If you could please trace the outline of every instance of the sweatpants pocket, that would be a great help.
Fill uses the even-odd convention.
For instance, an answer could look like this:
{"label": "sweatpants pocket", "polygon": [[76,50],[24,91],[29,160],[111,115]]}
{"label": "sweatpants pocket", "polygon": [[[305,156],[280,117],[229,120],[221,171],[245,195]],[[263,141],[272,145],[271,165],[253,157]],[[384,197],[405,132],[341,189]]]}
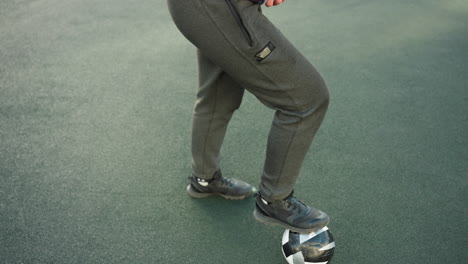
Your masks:
{"label": "sweatpants pocket", "polygon": [[233,0],[225,0],[225,1],[229,8],[231,13],[235,19],[239,26],[239,27],[243,34],[249,46],[252,46],[253,44],[252,38],[247,28],[244,23],[244,22],[235,5],[231,2]]}

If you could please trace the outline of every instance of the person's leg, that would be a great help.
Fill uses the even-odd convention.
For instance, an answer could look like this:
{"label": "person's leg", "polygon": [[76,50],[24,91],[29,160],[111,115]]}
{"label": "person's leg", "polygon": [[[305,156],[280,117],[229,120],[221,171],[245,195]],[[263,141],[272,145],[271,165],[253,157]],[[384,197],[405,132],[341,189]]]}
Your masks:
{"label": "person's leg", "polygon": [[228,124],[234,112],[240,106],[244,92],[244,88],[237,83],[218,66],[205,56],[197,49],[198,66],[199,76],[199,86],[193,111],[192,124],[192,174],[199,178],[210,180],[220,168],[220,151],[225,135]]}
{"label": "person's leg", "polygon": [[[261,179],[260,190],[265,206],[260,204],[257,198],[257,208],[262,207],[263,212],[270,214],[264,217],[280,219],[290,229],[294,228],[294,223],[298,223],[296,230],[305,231],[321,227],[329,221],[327,215],[313,208],[304,207],[290,196],[305,156],[322,121],[329,102],[328,90],[323,79],[314,67],[261,12],[260,6],[245,0],[200,0],[194,1],[168,0],[168,6],[175,24],[188,40],[198,48],[214,63],[239,84],[257,97],[267,107],[276,110],[269,136],[264,171]],[[273,210],[281,213],[272,213],[266,212],[271,204],[279,207]]]}
{"label": "person's leg", "polygon": [[199,86],[196,97],[196,101],[193,109],[192,124],[192,176],[190,177],[190,183],[187,187],[187,191],[189,195],[195,198],[202,198],[214,195],[218,195],[228,199],[234,199],[238,200],[248,198],[254,191],[251,185],[236,179],[228,178],[223,177],[220,167],[220,152],[228,124],[234,112],[240,106],[245,89],[236,82],[218,66],[212,62],[209,58],[205,57],[199,49],[197,49],[198,68],[199,76]]}

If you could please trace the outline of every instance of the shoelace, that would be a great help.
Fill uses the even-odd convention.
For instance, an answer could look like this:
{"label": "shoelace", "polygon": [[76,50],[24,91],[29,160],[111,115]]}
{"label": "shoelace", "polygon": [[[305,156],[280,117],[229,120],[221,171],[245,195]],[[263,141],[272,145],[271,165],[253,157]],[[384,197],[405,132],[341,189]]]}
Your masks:
{"label": "shoelace", "polygon": [[298,213],[302,213],[303,211],[303,209],[307,208],[307,205],[301,201],[291,195],[284,200],[286,203],[287,201],[287,207],[292,209],[298,211]]}
{"label": "shoelace", "polygon": [[233,180],[229,178],[226,178],[222,177],[221,179],[221,183],[224,185],[229,185],[227,186],[232,187],[234,184]]}
{"label": "shoelace", "polygon": [[[283,201],[287,203],[287,208],[291,208],[294,210],[298,211],[298,213],[302,213],[304,208],[305,211],[308,207],[307,205],[293,196],[294,191],[292,191],[290,195],[283,199]],[[262,197],[259,192],[258,192],[254,194],[254,197],[258,197],[256,196]]]}

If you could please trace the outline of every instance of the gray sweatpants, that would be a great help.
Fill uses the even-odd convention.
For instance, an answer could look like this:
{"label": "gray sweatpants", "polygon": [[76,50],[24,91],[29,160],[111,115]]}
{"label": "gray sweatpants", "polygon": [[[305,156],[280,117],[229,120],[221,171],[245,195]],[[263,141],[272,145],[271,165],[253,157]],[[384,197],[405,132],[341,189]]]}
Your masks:
{"label": "gray sweatpants", "polygon": [[286,197],[292,190],[306,154],[323,119],[329,103],[329,94],[325,82],[314,67],[261,12],[261,6],[246,0],[166,0],[173,20],[180,31],[197,49],[199,68],[199,88],[193,113],[192,136],[193,175],[209,180],[216,171],[220,169],[219,159],[221,146],[223,142],[227,126],[235,110],[239,108],[245,88],[252,93],[262,104],[276,111],[268,137],[265,162],[260,184],[260,194],[270,201]]}

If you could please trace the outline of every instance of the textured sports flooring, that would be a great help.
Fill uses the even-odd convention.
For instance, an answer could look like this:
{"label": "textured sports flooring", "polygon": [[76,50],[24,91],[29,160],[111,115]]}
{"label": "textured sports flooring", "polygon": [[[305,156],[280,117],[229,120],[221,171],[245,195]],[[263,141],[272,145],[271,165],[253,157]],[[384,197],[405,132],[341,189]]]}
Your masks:
{"label": "textured sports flooring", "polygon": [[[12,0],[0,2],[0,263],[267,263],[285,263],[280,249],[282,229],[257,223],[252,217],[253,199],[237,202],[213,198],[198,200],[188,198],[185,189],[190,171],[190,125],[197,78],[195,48],[187,42],[172,23],[164,0],[101,0]],[[264,12],[319,70],[327,82],[332,97],[329,111],[308,155],[296,188],[297,197],[327,212],[333,218],[329,226],[336,240],[334,264],[467,263],[468,102],[468,4],[467,0],[288,0],[279,7],[263,8]],[[243,103],[231,122],[223,150],[222,168],[225,175],[242,179],[257,185],[263,164],[266,140],[273,113],[247,92]]]}

